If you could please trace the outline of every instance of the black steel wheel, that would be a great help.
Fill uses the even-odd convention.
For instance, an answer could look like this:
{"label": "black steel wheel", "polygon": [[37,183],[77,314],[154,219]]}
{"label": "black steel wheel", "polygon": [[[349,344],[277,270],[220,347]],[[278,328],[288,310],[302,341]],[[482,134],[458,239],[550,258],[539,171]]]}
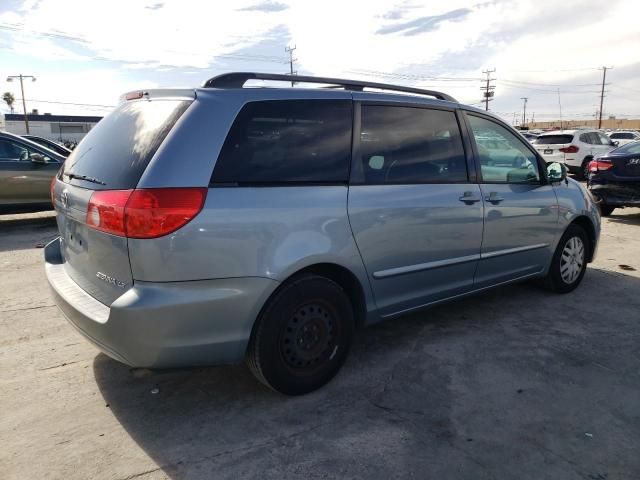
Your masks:
{"label": "black steel wheel", "polygon": [[246,358],[249,368],[262,383],[279,392],[289,395],[305,394],[320,387],[332,379],[345,361],[352,340],[354,325],[352,306],[347,294],[338,284],[327,278],[311,274],[304,274],[287,282],[268,301],[253,330]]}

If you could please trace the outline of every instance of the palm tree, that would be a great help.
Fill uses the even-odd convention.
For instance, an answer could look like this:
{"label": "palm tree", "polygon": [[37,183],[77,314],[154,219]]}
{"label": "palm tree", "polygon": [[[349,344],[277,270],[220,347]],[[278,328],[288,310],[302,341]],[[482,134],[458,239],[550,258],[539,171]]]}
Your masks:
{"label": "palm tree", "polygon": [[2,99],[9,107],[12,114],[14,111],[13,105],[15,101],[15,99],[14,95],[10,92],[5,92],[2,97]]}

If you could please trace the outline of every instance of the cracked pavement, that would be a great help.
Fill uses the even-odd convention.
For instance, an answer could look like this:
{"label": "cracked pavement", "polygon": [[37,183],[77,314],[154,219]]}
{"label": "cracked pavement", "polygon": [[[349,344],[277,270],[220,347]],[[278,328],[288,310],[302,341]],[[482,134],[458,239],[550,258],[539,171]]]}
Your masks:
{"label": "cracked pavement", "polygon": [[597,259],[576,291],[564,296],[550,294],[531,284],[514,285],[383,323],[360,332],[344,369],[327,387],[298,399],[283,397],[261,386],[243,366],[154,371],[128,368],[99,353],[70,327],[53,305],[44,276],[41,244],[56,235],[51,213],[0,217],[0,479],[103,479],[126,480],[225,478],[339,478],[608,479],[640,478],[640,240],[640,209],[626,209],[605,220]]}

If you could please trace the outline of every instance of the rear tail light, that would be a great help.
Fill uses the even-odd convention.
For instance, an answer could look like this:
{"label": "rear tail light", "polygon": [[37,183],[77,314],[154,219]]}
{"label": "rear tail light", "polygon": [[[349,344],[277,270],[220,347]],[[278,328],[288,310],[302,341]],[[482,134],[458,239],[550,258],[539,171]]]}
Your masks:
{"label": "rear tail light", "polygon": [[157,189],[115,190],[96,191],[92,194],[87,210],[86,222],[88,226],[110,234],[132,238],[157,238],[168,234],[182,227],[194,218],[203,207],[207,192],[207,188],[163,188]]}
{"label": "rear tail light", "polygon": [[578,147],[574,145],[569,145],[571,146],[560,148],[559,147],[559,151],[565,153],[576,153],[579,151],[579,147]]}
{"label": "rear tail light", "polygon": [[613,168],[613,163],[609,160],[597,159],[591,161],[588,166],[589,172],[605,171]]}

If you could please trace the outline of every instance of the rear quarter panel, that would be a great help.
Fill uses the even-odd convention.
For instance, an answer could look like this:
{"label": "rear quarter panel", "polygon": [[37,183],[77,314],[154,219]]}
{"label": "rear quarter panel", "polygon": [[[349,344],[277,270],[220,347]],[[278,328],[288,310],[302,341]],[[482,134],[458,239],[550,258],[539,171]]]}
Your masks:
{"label": "rear quarter panel", "polygon": [[210,187],[204,209],[194,220],[173,234],[153,240],[128,240],[133,279],[150,282],[161,282],[240,277],[262,277],[282,281],[301,269],[317,263],[332,263],[350,270],[359,280],[365,293],[368,312],[374,309],[373,299],[363,263],[354,241],[347,216],[347,186],[266,187]]}

